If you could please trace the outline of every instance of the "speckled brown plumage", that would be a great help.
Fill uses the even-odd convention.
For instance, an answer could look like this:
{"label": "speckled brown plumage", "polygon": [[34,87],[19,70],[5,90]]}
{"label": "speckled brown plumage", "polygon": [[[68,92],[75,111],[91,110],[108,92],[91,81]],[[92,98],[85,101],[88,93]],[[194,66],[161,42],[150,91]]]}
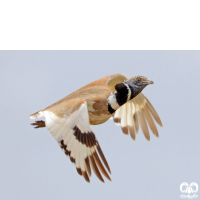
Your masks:
{"label": "speckled brown plumage", "polygon": [[[154,120],[162,127],[162,123],[158,115],[153,107],[146,97],[141,93],[142,89],[153,82],[142,76],[136,76],[128,80],[123,74],[114,74],[95,81],[79,89],[53,104],[31,115],[30,118],[33,119],[44,116],[45,120],[36,121],[32,124],[37,128],[46,127],[51,133],[57,141],[61,148],[74,164],[79,175],[83,176],[86,181],[90,183],[90,178],[92,170],[101,181],[104,182],[103,175],[109,180],[111,180],[107,172],[112,173],[96,137],[90,126],[91,125],[97,125],[106,122],[109,118],[113,117],[115,123],[120,125],[123,133],[127,135],[129,134],[134,141],[140,125],[146,139],[150,140],[148,125],[157,138],[159,135]],[[140,90],[137,89],[140,88],[139,82],[145,86]],[[134,91],[134,84],[137,86]]]}

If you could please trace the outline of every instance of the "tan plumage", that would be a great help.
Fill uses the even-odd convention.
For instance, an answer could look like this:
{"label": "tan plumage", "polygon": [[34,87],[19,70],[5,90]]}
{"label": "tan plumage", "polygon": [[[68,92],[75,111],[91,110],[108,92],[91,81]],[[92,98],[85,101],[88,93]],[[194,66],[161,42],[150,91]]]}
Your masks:
{"label": "tan plumage", "polygon": [[[57,141],[64,152],[76,166],[78,173],[84,177],[86,181],[90,181],[89,177],[91,176],[91,168],[100,180],[104,182],[101,172],[107,179],[111,180],[104,166],[106,167],[109,173],[111,173],[110,169],[103,153],[90,125],[97,125],[106,122],[109,118],[113,117],[115,123],[120,125],[124,134],[128,135],[129,133],[134,141],[140,124],[142,130],[147,140],[150,140],[150,137],[148,127],[149,126],[154,135],[158,137],[158,132],[154,120],[161,126],[162,126],[161,120],[153,107],[146,97],[141,93],[120,107],[112,115],[108,110],[108,103],[107,101],[111,93],[115,92],[115,86],[119,83],[121,83],[127,79],[123,74],[116,74],[105,77],[91,83],[83,87],[50,106],[35,113],[30,116],[31,120],[37,118],[44,116],[46,121],[37,121],[32,124],[38,128],[46,126]],[[146,80],[145,76],[139,78]],[[135,79],[133,78],[128,80]],[[99,155],[101,159],[100,161]]]}

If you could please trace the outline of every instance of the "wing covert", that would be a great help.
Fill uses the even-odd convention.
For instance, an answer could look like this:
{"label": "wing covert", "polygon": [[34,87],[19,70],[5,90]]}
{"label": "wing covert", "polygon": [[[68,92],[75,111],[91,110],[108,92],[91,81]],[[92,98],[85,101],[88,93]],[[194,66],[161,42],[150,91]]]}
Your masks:
{"label": "wing covert", "polygon": [[114,92],[115,90],[116,92],[115,87],[118,83],[122,83],[125,79],[126,80],[128,79],[122,74],[117,74],[108,79],[106,83],[109,89]]}

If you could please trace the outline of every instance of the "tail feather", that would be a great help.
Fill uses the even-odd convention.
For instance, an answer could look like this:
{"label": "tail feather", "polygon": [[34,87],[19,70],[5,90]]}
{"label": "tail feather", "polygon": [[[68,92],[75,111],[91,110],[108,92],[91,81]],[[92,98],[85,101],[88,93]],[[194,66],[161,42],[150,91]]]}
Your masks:
{"label": "tail feather", "polygon": [[31,115],[30,114],[30,119],[34,119],[42,117],[42,113],[40,111],[35,113]]}
{"label": "tail feather", "polygon": [[40,121],[36,121],[30,125],[36,126],[33,128],[41,128],[46,126],[45,121],[41,120]]}

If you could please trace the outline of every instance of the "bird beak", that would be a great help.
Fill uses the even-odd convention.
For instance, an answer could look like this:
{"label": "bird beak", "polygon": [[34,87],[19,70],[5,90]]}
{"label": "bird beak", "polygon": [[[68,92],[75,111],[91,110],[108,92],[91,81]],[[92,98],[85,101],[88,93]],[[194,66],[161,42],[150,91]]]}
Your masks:
{"label": "bird beak", "polygon": [[143,84],[147,85],[151,84],[155,83],[154,82],[148,79],[149,80],[143,81]]}

